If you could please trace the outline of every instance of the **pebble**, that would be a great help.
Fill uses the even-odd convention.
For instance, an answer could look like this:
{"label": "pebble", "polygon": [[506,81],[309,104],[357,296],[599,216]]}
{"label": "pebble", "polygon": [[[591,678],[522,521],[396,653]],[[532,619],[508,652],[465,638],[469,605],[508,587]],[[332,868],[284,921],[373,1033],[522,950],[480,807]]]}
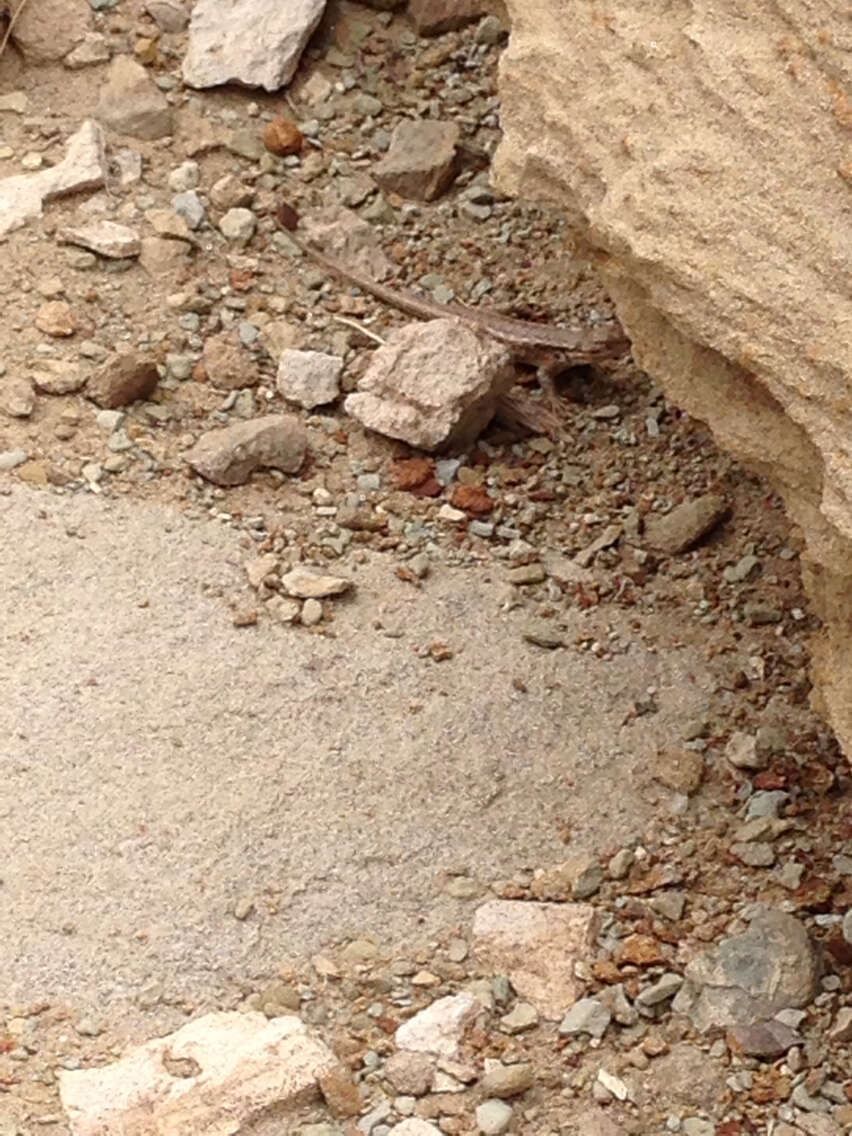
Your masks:
{"label": "pebble", "polygon": [[60,338],[72,336],[76,330],[76,322],[70,305],[64,301],[57,300],[46,302],[39,308],[35,318],[35,327],[49,336]]}
{"label": "pebble", "polygon": [[498,1099],[489,1099],[477,1106],[475,1116],[478,1131],[485,1136],[500,1136],[508,1131],[512,1118],[512,1108],[503,1101]]}
{"label": "pebble", "polygon": [[317,625],[322,621],[323,615],[323,610],[322,605],[318,599],[310,598],[303,603],[300,614],[300,620],[303,625],[308,627]]}
{"label": "pebble", "polygon": [[253,237],[257,222],[255,215],[251,210],[239,207],[230,209],[224,214],[219,223],[220,230],[227,239],[236,243],[246,244]]}
{"label": "pebble", "polygon": [[480,1083],[481,1090],[486,1096],[504,1099],[520,1095],[532,1086],[534,1079],[534,1073],[532,1064],[516,1064],[512,1065],[496,1065],[486,1072]]}
{"label": "pebble", "polygon": [[198,163],[188,159],[170,172],[168,179],[169,188],[176,194],[182,194],[197,188],[200,182],[200,168]]}
{"label": "pebble", "polygon": [[320,599],[340,595],[352,588],[352,581],[342,577],[317,572],[303,566],[299,566],[281,576],[281,586],[286,595],[303,599]]}

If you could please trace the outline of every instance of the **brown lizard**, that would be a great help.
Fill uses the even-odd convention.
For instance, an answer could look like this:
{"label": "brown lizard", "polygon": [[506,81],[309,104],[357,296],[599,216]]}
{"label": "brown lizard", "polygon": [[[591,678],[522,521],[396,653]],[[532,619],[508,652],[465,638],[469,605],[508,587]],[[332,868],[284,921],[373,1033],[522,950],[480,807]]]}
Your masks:
{"label": "brown lizard", "polygon": [[[382,283],[320,250],[313,244],[295,235],[290,210],[286,206],[279,209],[278,220],[290,238],[305,254],[329,271],[393,307],[421,319],[458,318],[481,329],[508,348],[517,362],[537,367],[538,381],[547,395],[555,415],[556,400],[554,382],[556,375],[573,366],[596,363],[621,356],[630,345],[617,321],[599,330],[591,328],[566,329],[513,318],[489,311],[460,304],[443,304]],[[516,417],[526,418],[519,404],[513,407]],[[553,421],[546,428],[553,430]]]}

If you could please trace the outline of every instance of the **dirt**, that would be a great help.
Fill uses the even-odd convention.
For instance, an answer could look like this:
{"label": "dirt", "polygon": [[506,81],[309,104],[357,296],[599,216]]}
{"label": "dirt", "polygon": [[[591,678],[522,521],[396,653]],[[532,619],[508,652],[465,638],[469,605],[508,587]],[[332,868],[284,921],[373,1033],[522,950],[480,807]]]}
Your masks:
{"label": "dirt", "polygon": [[[180,457],[200,431],[238,416],[200,374],[184,382],[165,377],[152,400],[126,408],[124,461],[107,471],[108,438],[84,394],[38,397],[30,418],[0,418],[0,450],[26,449],[29,461],[0,475],[3,791],[0,803],[6,846],[0,888],[0,1011],[16,1044],[0,1045],[0,1132],[65,1131],[54,1090],[56,1066],[95,1063],[206,1008],[247,1005],[281,973],[328,1009],[317,1017],[357,1068],[382,1037],[351,1023],[377,996],[363,973],[349,985],[319,982],[308,961],[366,933],[380,945],[381,968],[410,957],[436,968],[453,936],[467,936],[476,905],[493,894],[528,897],[532,874],[582,850],[606,862],[618,849],[642,847],[655,863],[687,853],[689,910],[710,912],[682,929],[683,961],[757,898],[787,904],[791,896],[765,869],[744,867],[724,841],[754,786],[722,756],[731,733],[774,725],[785,737],[769,764],[776,782],[790,788],[799,825],[780,856],[803,864],[805,882],[830,879],[827,899],[794,904],[818,939],[831,928],[814,917],[842,910],[848,889],[831,863],[851,837],[842,824],[851,789],[832,736],[808,710],[808,637],[818,629],[800,590],[795,535],[766,485],[731,462],[628,361],[606,373],[579,372],[563,379],[561,442],[490,429],[437,497],[420,493],[436,466],[411,491],[398,488],[407,449],[364,432],[337,407],[304,417],[312,458],[297,477],[264,473],[226,492],[192,476]],[[354,177],[361,127],[348,93],[337,91],[320,150],[299,166],[260,167],[221,148],[199,157],[202,189],[230,170],[258,187],[259,234],[239,253],[205,229],[201,248],[173,278],[150,278],[137,263],[75,269],[54,234],[93,207],[77,197],[48,205],[44,217],[0,246],[5,311],[0,346],[7,377],[20,375],[39,354],[96,365],[78,346],[90,339],[106,357],[119,339],[158,356],[199,353],[223,312],[263,322],[284,315],[314,348],[345,352],[350,386],[372,350],[360,332],[333,322],[335,313],[384,329],[402,319],[278,251],[271,209],[282,195],[307,210],[341,191],[333,166]],[[610,312],[593,272],[562,245],[560,218],[534,206],[497,200],[487,220],[472,220],[452,194],[430,207],[381,202],[382,243],[411,279],[438,272],[463,301],[479,279],[491,279],[489,304],[566,321]],[[318,33],[316,56],[344,43],[364,84],[382,91],[381,61],[393,46],[396,83],[412,103],[435,96],[448,75],[471,82],[474,100],[443,109],[461,119],[472,151],[487,155],[496,140],[493,69],[499,49],[476,52],[472,30],[414,43],[402,20],[347,6]],[[28,92],[27,116],[7,116],[5,176],[27,150],[61,157],[60,142],[96,104],[103,69],[25,68],[10,50],[0,58],[0,84]],[[282,99],[226,89],[190,95],[174,142],[132,145],[146,157],[142,184],[96,199],[96,208],[141,226],[145,209],[169,206],[168,173],[181,163],[201,117],[257,135]],[[346,597],[327,601],[317,627],[280,624],[267,587],[250,588],[245,569],[263,552],[346,576],[355,586]],[[693,550],[664,558],[629,536],[636,519],[711,490],[726,495],[731,515]],[[531,1117],[518,1108],[517,1132],[542,1133],[577,1116],[569,1080],[589,1056],[576,1053],[564,1076],[539,1085]],[[34,325],[44,279],[58,274],[80,329],[69,341],[48,340]],[[703,784],[684,793],[660,780],[660,753],[685,746],[702,757]],[[149,27],[137,4],[95,19],[118,49]],[[285,409],[274,387],[275,359],[255,348],[261,379],[247,413]],[[461,480],[487,493],[487,510],[448,522],[440,515]],[[323,508],[356,504],[386,519],[381,531],[343,530]],[[625,532],[578,573],[575,559],[612,522]],[[179,66],[181,37],[164,36],[154,73],[168,76]],[[537,1032],[525,1045],[541,1067],[553,1067],[553,1036]],[[477,974],[470,962],[440,974],[436,997]],[[510,584],[512,568],[542,563],[542,583]],[[211,299],[196,327],[175,293]],[[618,886],[611,883],[598,902],[617,914]],[[747,1093],[734,1115],[764,1115]],[[665,1096],[639,1116],[640,1124],[665,1113]],[[539,645],[542,626],[561,644],[553,651]],[[688,1033],[675,1022],[664,1042],[668,1048]],[[729,569],[755,557],[742,580]]]}

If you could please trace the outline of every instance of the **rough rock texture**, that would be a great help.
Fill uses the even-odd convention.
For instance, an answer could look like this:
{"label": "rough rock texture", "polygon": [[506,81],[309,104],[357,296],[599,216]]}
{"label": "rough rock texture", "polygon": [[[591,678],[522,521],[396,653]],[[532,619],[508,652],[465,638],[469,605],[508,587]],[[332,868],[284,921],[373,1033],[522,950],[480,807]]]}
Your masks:
{"label": "rough rock texture", "polygon": [[149,1136],[153,1133],[207,1133],[211,1136],[232,1136],[273,1108],[293,1107],[318,1094],[318,1079],[337,1067],[337,1059],[321,1041],[310,1034],[299,1018],[284,1016],[268,1021],[262,1013],[225,1012],[209,1014],[183,1027],[175,1033],[137,1047],[115,1064],[101,1068],[60,1072],[60,1094],[74,1136]]}
{"label": "rough rock texture", "polygon": [[818,704],[852,753],[852,428],[850,328],[852,324],[852,247],[837,236],[846,230],[852,182],[849,142],[852,114],[848,3],[843,0],[781,0],[768,6],[753,0],[710,0],[703,4],[672,5],[666,0],[612,0],[603,15],[597,0],[509,0],[513,39],[502,63],[502,122],[505,133],[495,166],[500,189],[529,198],[557,200],[563,205],[581,245],[596,258],[634,346],[635,357],[687,412],[709,423],[723,446],[768,477],[783,495],[789,515],[805,536],[804,575],[816,612],[827,622],[813,656]]}
{"label": "rough rock texture", "polygon": [[218,485],[228,487],[245,483],[256,470],[274,467],[286,473],[295,473],[301,465],[305,455],[307,440],[303,426],[296,417],[285,415],[267,415],[247,422],[240,422],[202,434],[196,443],[184,456],[188,464],[205,479]]}
{"label": "rough rock texture", "polygon": [[496,973],[506,975],[519,995],[528,1000],[548,1019],[557,1019],[569,1009],[582,991],[582,984],[575,974],[575,963],[588,957],[593,948],[597,925],[595,908],[585,904],[563,904],[492,900],[477,908],[473,929],[476,956],[479,963]]}
{"label": "rough rock texture", "polygon": [[116,132],[147,140],[156,140],[172,133],[172,110],[162,92],[157,88],[144,67],[129,57],[121,55],[115,58],[109,67],[95,114],[99,121]]}
{"label": "rough rock texture", "polygon": [[74,135],[69,138],[64,159],[56,165],[30,175],[14,175],[0,181],[0,240],[12,231],[23,226],[27,221],[41,215],[43,202],[73,192],[96,188],[103,184],[105,173],[104,140],[101,128],[92,120],[86,120]]}
{"label": "rough rock texture", "polygon": [[189,31],[189,45],[183,65],[183,78],[188,86],[202,88],[232,82],[273,91],[289,82],[295,72],[302,52],[321,18],[325,5],[321,0],[200,0],[193,8]]}
{"label": "rough rock texture", "polygon": [[344,409],[370,429],[428,451],[445,446],[463,446],[476,437],[492,417],[499,397],[509,389],[514,377],[510,355],[500,344],[454,318],[412,324],[392,334],[373,356],[356,392],[346,397]]}

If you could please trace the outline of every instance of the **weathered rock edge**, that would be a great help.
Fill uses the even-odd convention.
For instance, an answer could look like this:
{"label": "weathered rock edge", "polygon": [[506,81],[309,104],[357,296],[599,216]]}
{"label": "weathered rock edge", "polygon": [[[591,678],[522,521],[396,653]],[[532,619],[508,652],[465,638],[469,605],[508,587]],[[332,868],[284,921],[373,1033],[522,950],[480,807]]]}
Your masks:
{"label": "weathered rock edge", "polygon": [[563,207],[582,250],[597,263],[634,345],[635,361],[662,383],[672,401],[710,426],[721,446],[769,479],[782,495],[790,518],[804,534],[803,580],[824,628],[812,645],[813,700],[852,755],[852,244],[841,239],[852,203],[852,58],[847,4],[828,0],[817,9],[805,0],[780,0],[774,5],[728,0],[673,7],[664,0],[611,0],[604,15],[595,0],[508,0],[513,33],[501,67],[503,141],[495,160],[497,186],[513,195],[555,201]]}

